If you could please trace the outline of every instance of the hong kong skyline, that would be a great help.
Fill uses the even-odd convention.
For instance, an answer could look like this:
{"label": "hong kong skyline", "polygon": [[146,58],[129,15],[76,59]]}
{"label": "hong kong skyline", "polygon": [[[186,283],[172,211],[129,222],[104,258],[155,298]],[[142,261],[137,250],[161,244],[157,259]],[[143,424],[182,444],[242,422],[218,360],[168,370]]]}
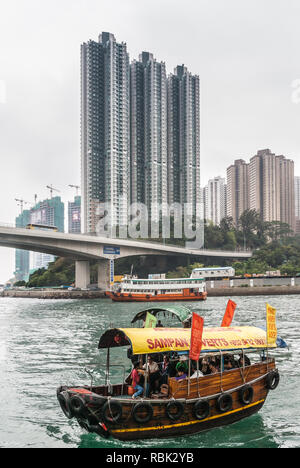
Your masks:
{"label": "hong kong skyline", "polygon": [[[299,32],[297,21],[300,7],[296,1],[261,2],[217,1],[185,2],[185,10],[179,1],[124,1],[114,0],[108,4],[92,0],[59,3],[55,0],[43,5],[35,0],[29,0],[25,4],[12,0],[0,17],[0,80],[1,84],[0,117],[1,192],[0,222],[12,223],[19,212],[15,197],[32,202],[35,194],[42,200],[48,196],[46,185],[52,184],[61,190],[61,195],[65,202],[73,198],[74,193],[68,188],[69,184],[80,183],[80,44],[90,38],[96,38],[101,31],[112,31],[120,41],[126,42],[131,59],[137,58],[142,50],[150,51],[160,61],[165,61],[168,75],[179,64],[183,64],[200,77],[201,184],[205,185],[208,179],[219,175],[224,177],[228,166],[239,158],[249,160],[261,148],[271,148],[278,154],[283,154],[295,161],[295,175],[300,175],[300,138],[298,131],[300,104],[293,96],[296,80],[300,78],[298,55]],[[3,260],[0,270],[0,283],[8,280],[14,269],[14,251],[0,248]]]}

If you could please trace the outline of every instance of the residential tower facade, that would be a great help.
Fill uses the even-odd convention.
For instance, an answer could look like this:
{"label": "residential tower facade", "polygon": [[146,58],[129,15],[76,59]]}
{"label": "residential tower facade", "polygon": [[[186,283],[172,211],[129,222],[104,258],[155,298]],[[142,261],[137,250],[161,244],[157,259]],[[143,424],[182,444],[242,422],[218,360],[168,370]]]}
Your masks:
{"label": "residential tower facade", "polygon": [[81,45],[81,161],[82,193],[83,197],[82,204],[83,232],[96,232],[97,224],[102,214],[98,204],[106,202],[109,206],[112,226],[127,224],[127,216],[130,192],[129,134],[129,57],[125,43],[117,43],[113,34],[104,32],[99,37],[98,42],[90,41]]}

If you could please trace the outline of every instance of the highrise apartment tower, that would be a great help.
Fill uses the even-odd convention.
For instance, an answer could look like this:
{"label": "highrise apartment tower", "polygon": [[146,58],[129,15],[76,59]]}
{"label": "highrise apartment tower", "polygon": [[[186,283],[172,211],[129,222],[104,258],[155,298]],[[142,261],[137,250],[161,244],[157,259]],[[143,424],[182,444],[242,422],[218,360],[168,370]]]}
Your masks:
{"label": "highrise apartment tower", "polygon": [[300,234],[300,177],[298,176],[297,175],[294,179],[295,191],[295,217],[296,233],[299,234]]}
{"label": "highrise apartment tower", "polygon": [[227,170],[227,216],[232,217],[235,224],[237,224],[240,216],[243,212],[249,208],[249,166],[244,160],[240,159],[234,162]]}
{"label": "highrise apartment tower", "polygon": [[283,156],[276,156],[279,162],[280,176],[280,218],[281,222],[288,223],[292,230],[296,231],[295,208],[295,197],[294,174],[294,161],[288,159]]}
{"label": "highrise apartment tower", "polygon": [[182,204],[187,203],[192,206],[193,214],[196,214],[196,205],[200,206],[201,201],[200,182],[200,81],[198,75],[192,75],[184,65],[175,67],[174,73],[168,77],[168,160],[169,174],[168,193],[169,203],[178,202]]}
{"label": "highrise apartment tower", "polygon": [[227,191],[227,187],[225,182],[225,178],[219,176],[209,180],[207,185],[204,189],[204,217],[206,221],[211,221],[214,225],[219,225],[221,221],[226,215]]}
{"label": "highrise apartment tower", "polygon": [[82,206],[83,228],[84,232],[95,232],[99,215],[99,203],[104,202],[110,203],[111,225],[126,225],[130,191],[129,119],[129,57],[125,43],[117,43],[114,36],[104,31],[99,37],[98,42],[90,41],[81,45],[81,155],[82,177]]}
{"label": "highrise apartment tower", "polygon": [[160,216],[159,207],[167,201],[168,170],[167,165],[167,88],[165,63],[156,61],[151,53],[143,52],[140,56],[138,61],[134,61],[131,65],[131,147],[131,201],[140,202],[147,204],[148,212],[152,220],[159,221]]}
{"label": "highrise apartment tower", "polygon": [[282,156],[277,156],[268,149],[260,150],[250,159],[249,170],[249,207],[258,211],[264,221],[280,221],[289,224],[292,229],[295,230],[295,209],[294,162]]}

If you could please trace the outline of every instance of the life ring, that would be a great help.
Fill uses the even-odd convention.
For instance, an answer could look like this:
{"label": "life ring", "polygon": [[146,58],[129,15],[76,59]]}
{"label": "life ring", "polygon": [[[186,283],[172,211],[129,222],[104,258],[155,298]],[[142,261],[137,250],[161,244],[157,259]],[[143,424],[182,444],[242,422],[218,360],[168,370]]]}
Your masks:
{"label": "life ring", "polygon": [[222,393],[217,400],[217,409],[220,411],[218,412],[224,413],[229,411],[232,409],[233,401],[231,394],[227,393]]}
{"label": "life ring", "polygon": [[117,424],[115,423],[119,422],[122,416],[122,408],[121,404],[116,401],[107,401],[102,408],[101,415],[105,422],[110,423]]}
{"label": "life ring", "polygon": [[[149,403],[145,402],[141,402],[137,404],[133,407],[132,414],[133,418],[137,423],[141,424],[149,422],[152,419],[153,415],[153,409],[151,405]],[[146,415],[142,416],[137,412],[141,411],[139,410],[146,411]]]}
{"label": "life ring", "polygon": [[269,373],[266,378],[266,385],[269,390],[275,390],[279,384],[280,378],[278,371],[273,371]]}
{"label": "life ring", "polygon": [[[166,413],[170,420],[171,419],[173,421],[178,421],[176,420],[180,419],[184,412],[184,407],[182,403],[178,401],[172,401],[167,405],[166,409]],[[174,408],[175,410],[176,408],[176,413],[172,412]]]}
{"label": "life ring", "polygon": [[250,385],[246,385],[242,387],[239,392],[239,400],[241,404],[248,405],[253,401],[254,391],[253,387]]}
{"label": "life ring", "polygon": [[201,400],[197,402],[196,402],[193,408],[193,413],[195,418],[199,420],[202,420],[207,418],[210,414],[210,406],[208,401],[206,400]]}
{"label": "life ring", "polygon": [[86,407],[85,403],[81,397],[76,395],[74,396],[72,396],[69,401],[69,405],[71,410],[75,416],[85,416],[86,412]]}
{"label": "life ring", "polygon": [[61,408],[63,412],[68,419],[72,419],[73,418],[73,414],[71,409],[69,405],[69,397],[67,393],[65,392],[58,394],[57,397],[58,400]]}

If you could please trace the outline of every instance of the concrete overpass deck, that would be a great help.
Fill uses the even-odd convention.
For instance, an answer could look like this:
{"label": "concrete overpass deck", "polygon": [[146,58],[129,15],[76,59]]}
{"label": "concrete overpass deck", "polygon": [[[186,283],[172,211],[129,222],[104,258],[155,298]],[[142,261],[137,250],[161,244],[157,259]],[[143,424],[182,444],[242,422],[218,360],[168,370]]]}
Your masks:
{"label": "concrete overpass deck", "polygon": [[76,286],[81,287],[86,285],[89,272],[89,262],[96,259],[99,263],[99,286],[106,288],[109,280],[109,261],[131,256],[152,255],[161,255],[165,256],[172,255],[194,256],[198,257],[205,256],[220,258],[235,258],[244,259],[252,257],[252,252],[230,251],[199,249],[188,249],[184,247],[137,240],[123,239],[115,239],[84,234],[70,234],[48,231],[24,229],[11,227],[6,225],[0,226],[0,246],[37,252],[47,253],[55,256],[68,257],[76,260]]}

